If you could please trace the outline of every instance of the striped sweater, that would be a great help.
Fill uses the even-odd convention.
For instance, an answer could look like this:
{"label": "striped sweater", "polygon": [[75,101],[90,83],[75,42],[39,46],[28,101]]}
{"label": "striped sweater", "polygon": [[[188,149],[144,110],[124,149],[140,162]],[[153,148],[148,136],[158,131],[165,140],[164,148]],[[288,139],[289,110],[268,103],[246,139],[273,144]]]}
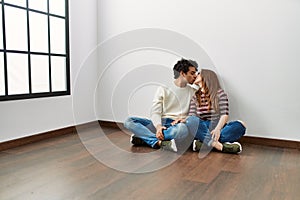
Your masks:
{"label": "striped sweater", "polygon": [[220,89],[217,95],[219,99],[219,112],[217,112],[213,109],[212,105],[210,109],[208,107],[208,102],[205,98],[205,96],[203,93],[201,96],[201,102],[206,102],[200,108],[196,95],[194,95],[190,102],[189,111],[189,115],[194,115],[199,117],[204,120],[216,120],[220,118],[220,116],[225,115],[229,115],[229,106],[227,94],[225,93],[223,89]]}

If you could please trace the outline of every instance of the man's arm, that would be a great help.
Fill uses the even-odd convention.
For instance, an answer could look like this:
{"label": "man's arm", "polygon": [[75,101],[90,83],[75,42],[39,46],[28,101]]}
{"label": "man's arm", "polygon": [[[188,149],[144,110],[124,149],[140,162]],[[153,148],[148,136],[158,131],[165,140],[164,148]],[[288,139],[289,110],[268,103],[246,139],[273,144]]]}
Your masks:
{"label": "man's arm", "polygon": [[161,140],[163,140],[164,139],[163,130],[167,128],[163,126],[162,126],[161,122],[163,107],[164,92],[162,87],[159,87],[156,92],[154,97],[152,106],[151,111],[151,120],[154,125],[156,129],[156,137]]}
{"label": "man's arm", "polygon": [[155,127],[157,127],[157,125],[161,125],[161,121],[163,108],[163,98],[164,100],[163,88],[161,87],[160,86],[157,90],[153,99],[151,110],[151,120]]}

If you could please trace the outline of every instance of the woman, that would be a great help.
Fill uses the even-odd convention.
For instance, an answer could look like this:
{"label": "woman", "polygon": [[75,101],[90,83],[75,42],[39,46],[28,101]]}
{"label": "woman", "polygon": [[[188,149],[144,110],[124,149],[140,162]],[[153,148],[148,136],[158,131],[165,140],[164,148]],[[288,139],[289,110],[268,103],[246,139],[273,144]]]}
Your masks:
{"label": "woman", "polygon": [[228,122],[229,114],[229,108],[227,95],[221,87],[219,81],[215,72],[207,69],[202,69],[200,74],[198,75],[200,80],[200,89],[196,92],[195,96],[191,99],[188,118],[186,122],[190,132],[195,134],[195,139],[193,142],[193,151],[199,151],[203,143],[225,153],[239,153],[243,150],[241,144],[236,141],[245,134],[246,128],[244,122],[240,121],[234,121]]}

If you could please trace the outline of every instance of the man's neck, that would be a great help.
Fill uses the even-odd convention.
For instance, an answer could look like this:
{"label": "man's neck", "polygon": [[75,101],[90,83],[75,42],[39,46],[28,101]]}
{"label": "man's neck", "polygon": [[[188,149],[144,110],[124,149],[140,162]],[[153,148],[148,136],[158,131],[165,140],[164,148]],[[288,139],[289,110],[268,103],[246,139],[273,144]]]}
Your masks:
{"label": "man's neck", "polygon": [[183,81],[180,77],[176,79],[175,78],[174,83],[175,85],[181,88],[186,87],[187,83],[184,79]]}

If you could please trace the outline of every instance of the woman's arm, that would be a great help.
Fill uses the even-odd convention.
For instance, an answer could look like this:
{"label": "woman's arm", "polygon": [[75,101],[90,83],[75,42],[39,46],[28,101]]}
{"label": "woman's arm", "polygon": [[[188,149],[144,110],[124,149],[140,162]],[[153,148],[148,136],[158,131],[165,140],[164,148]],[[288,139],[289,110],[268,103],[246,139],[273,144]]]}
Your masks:
{"label": "woman's arm", "polygon": [[220,132],[221,130],[227,122],[229,118],[229,103],[227,95],[224,91],[225,90],[219,90],[218,94],[219,100],[219,106],[220,118],[218,123],[214,130],[211,131],[212,136],[215,141],[218,141],[220,137]]}
{"label": "woman's arm", "polygon": [[228,115],[222,115],[220,118],[218,123],[216,127],[214,128],[217,129],[221,130],[227,122],[229,117]]}
{"label": "woman's arm", "polygon": [[227,122],[229,117],[228,115],[222,115],[220,118],[218,123],[214,130],[211,131],[212,137],[215,141],[218,141],[220,137],[220,132],[221,130]]}

